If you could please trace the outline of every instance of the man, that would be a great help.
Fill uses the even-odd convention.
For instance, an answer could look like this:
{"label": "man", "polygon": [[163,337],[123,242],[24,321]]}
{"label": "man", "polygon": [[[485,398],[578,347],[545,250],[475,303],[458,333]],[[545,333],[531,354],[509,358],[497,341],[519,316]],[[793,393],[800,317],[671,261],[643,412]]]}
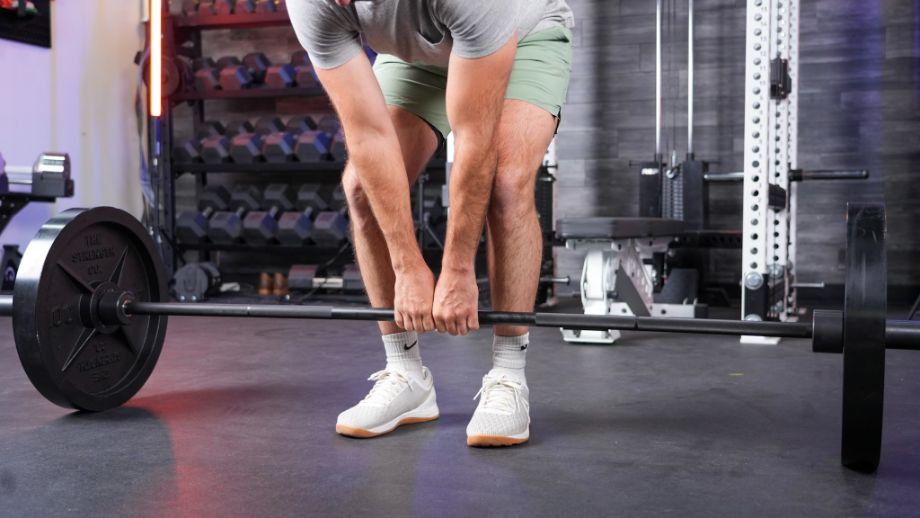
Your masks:
{"label": "man", "polygon": [[[434,420],[439,414],[431,372],[422,365],[418,333],[434,330],[460,336],[479,328],[474,258],[484,223],[487,229],[488,263],[494,311],[531,311],[538,285],[542,249],[540,228],[534,204],[535,174],[556,129],[570,74],[572,13],[563,0],[287,0],[292,23],[342,121],[350,155],[343,177],[359,267],[373,307],[394,307],[396,321],[380,323],[387,360],[386,368],[370,376],[375,385],[363,400],[337,417],[336,432],[353,437],[372,437],[388,433],[399,425]],[[484,376],[478,405],[467,428],[469,446],[514,445],[529,440],[529,394],[524,371],[528,334],[527,326],[495,326],[492,369]],[[454,134],[455,156],[449,187],[451,208],[441,272],[436,285],[416,243],[408,191],[447,133]],[[379,55],[372,69],[362,49],[362,37]]]}

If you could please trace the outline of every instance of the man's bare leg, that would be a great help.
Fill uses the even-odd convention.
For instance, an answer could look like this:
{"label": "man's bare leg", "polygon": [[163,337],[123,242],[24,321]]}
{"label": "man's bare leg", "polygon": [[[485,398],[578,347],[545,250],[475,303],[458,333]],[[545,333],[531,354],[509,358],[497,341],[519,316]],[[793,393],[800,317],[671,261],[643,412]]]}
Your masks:
{"label": "man's bare leg", "polygon": [[[532,312],[538,287],[542,253],[542,236],[535,205],[535,176],[556,129],[556,120],[548,112],[524,101],[505,100],[497,141],[498,155],[497,172],[487,220],[488,242],[488,261],[492,308],[497,311]],[[494,327],[494,333],[499,336],[518,336],[527,333],[528,327],[503,325]]]}
{"label": "man's bare leg", "polygon": [[[347,164],[343,176],[343,186],[349,206],[349,213],[354,240],[354,248],[364,284],[372,307],[393,307],[395,278],[384,236],[374,217],[368,200],[361,188],[357,173]],[[398,107],[388,105],[388,110],[396,129],[410,185],[414,183],[422,170],[427,164],[437,147],[438,140],[432,128],[418,116]],[[392,322],[380,322],[379,327],[383,335],[404,331]]]}
{"label": "man's bare leg", "polygon": [[[498,153],[497,169],[487,219],[489,272],[493,310],[523,312],[532,311],[538,285],[542,250],[542,240],[534,197],[535,175],[555,130],[555,119],[547,112],[523,101],[505,100],[496,144]],[[527,326],[495,326],[493,342],[493,367],[483,380],[481,400],[467,428],[467,444],[473,446],[509,446],[529,441],[529,391],[525,378],[526,351],[529,339]]]}
{"label": "man's bare leg", "polygon": [[[365,399],[338,415],[336,426],[337,433],[348,436],[367,438],[385,434],[404,424],[424,422],[437,419],[439,415],[432,377],[422,365],[419,350],[410,340],[417,339],[416,331],[407,332],[392,322],[380,322],[380,327],[387,359],[387,367],[371,377],[377,383]],[[348,202],[356,256],[371,304],[375,307],[394,307],[396,279],[384,235],[372,211],[370,203],[353,168],[347,165],[342,181]],[[433,130],[417,116],[401,108],[388,106],[400,145],[409,184],[413,184],[437,147],[437,138]],[[381,414],[380,404],[388,409]],[[409,407],[408,411],[402,412],[403,407]]]}

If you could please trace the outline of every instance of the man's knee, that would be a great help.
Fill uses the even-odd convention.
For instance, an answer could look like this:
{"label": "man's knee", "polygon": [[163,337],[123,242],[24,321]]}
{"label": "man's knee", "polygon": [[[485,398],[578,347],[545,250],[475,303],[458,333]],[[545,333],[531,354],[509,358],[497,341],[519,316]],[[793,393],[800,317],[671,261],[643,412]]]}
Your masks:
{"label": "man's knee", "polygon": [[498,222],[506,222],[510,223],[535,213],[534,184],[535,180],[534,173],[520,168],[508,169],[500,168],[495,179],[489,211],[490,218],[496,218]]}
{"label": "man's knee", "polygon": [[369,200],[354,169],[350,167],[346,167],[342,180],[342,186],[347,200],[349,211],[349,217],[353,224],[361,225],[372,220],[373,216]]}

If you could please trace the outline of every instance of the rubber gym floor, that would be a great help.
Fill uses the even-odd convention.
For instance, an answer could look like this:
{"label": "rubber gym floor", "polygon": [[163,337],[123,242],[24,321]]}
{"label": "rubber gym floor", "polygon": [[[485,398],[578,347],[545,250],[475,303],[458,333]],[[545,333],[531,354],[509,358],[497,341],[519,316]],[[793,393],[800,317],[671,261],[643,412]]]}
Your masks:
{"label": "rubber gym floor", "polygon": [[490,365],[488,331],[465,338],[426,334],[421,341],[423,357],[434,374],[442,417],[437,422],[403,427],[390,435],[370,440],[345,439],[332,431],[337,414],[363,397],[370,385],[364,378],[382,366],[382,348],[373,323],[244,319],[172,318],[162,358],[147,385],[126,407],[99,414],[71,413],[44,400],[32,387],[18,363],[8,318],[0,320],[0,513],[5,516],[586,516],[916,516],[920,505],[920,354],[889,351],[883,455],[879,472],[869,476],[847,471],[838,463],[842,357],[812,354],[806,341],[785,341],[779,346],[741,346],[735,337],[628,333],[616,346],[566,345],[554,328],[533,330],[528,362],[532,409],[532,440],[524,447],[473,450],[465,445],[465,429],[482,375]]}

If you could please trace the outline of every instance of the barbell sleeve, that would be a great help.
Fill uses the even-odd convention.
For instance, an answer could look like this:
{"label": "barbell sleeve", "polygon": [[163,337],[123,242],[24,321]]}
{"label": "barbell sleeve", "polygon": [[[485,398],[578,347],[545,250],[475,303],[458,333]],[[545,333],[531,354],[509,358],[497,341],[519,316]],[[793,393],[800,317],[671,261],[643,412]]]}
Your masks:
{"label": "barbell sleeve", "polygon": [[793,169],[788,172],[790,181],[838,180],[856,180],[867,179],[869,176],[869,171],[865,169],[845,170],[822,169],[818,170]]}
{"label": "barbell sleeve", "polygon": [[[869,176],[869,171],[865,169],[843,170],[826,169],[814,170],[792,169],[788,171],[788,181],[793,182],[824,180],[856,180],[867,179]],[[729,172],[725,173],[708,173],[704,174],[704,181],[709,182],[742,182],[744,179],[744,172]]]}
{"label": "barbell sleeve", "polygon": [[920,350],[920,321],[902,320],[888,320],[886,323],[886,348],[900,350]]}

